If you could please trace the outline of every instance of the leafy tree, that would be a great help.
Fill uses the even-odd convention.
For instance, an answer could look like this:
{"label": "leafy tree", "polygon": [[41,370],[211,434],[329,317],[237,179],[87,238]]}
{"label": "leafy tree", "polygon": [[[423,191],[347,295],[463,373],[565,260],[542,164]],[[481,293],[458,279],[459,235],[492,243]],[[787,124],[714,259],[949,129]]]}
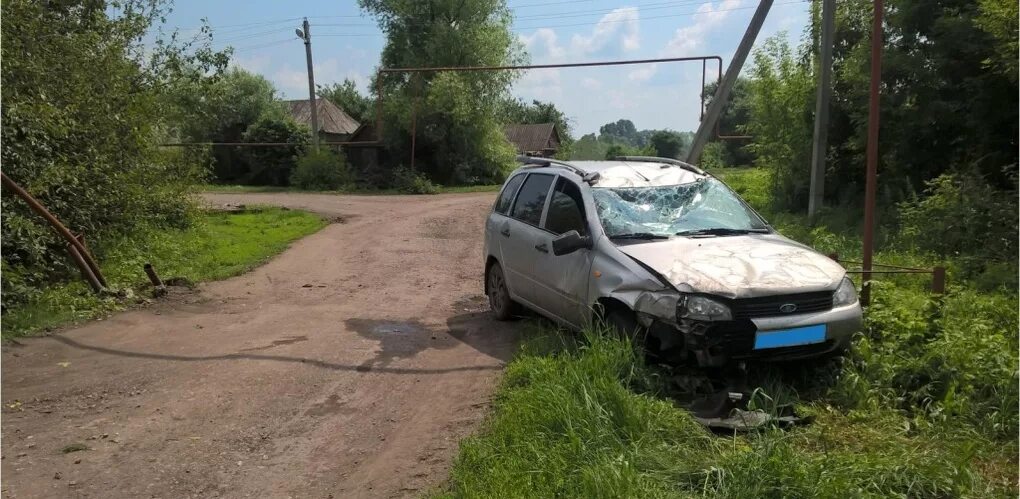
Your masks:
{"label": "leafy tree", "polygon": [[609,142],[618,142],[633,146],[640,146],[644,145],[640,134],[631,120],[621,119],[614,123],[609,123],[602,126],[599,131],[599,140]]}
{"label": "leafy tree", "polygon": [[248,147],[244,149],[244,157],[249,166],[248,170],[240,180],[246,184],[269,185],[286,185],[295,166],[298,157],[302,155],[310,139],[310,132],[308,128],[297,124],[291,118],[272,113],[266,113],[245,131],[242,137],[243,142],[260,143],[282,143],[293,144],[288,146],[256,147]]}
{"label": "leafy tree", "polygon": [[689,142],[685,142],[685,137],[678,132],[667,130],[660,130],[654,132],[649,139],[649,144],[654,150],[656,156],[677,159],[685,148],[689,147]]}
{"label": "leafy tree", "polygon": [[583,136],[572,144],[572,149],[570,159],[579,160],[599,160],[605,158],[608,146],[600,142],[595,134],[591,133]]}
{"label": "leafy tree", "polygon": [[[729,95],[729,101],[724,108],[719,120],[719,132],[724,135],[745,135],[747,125],[750,120],[749,83],[747,77],[738,77]],[[720,144],[719,151],[720,155],[719,160],[724,164],[730,166],[751,165],[754,161],[754,156],[746,146],[751,142],[744,139],[728,139],[724,140],[717,140]],[[705,87],[706,105],[710,104],[717,88],[717,83],[712,83]]]}
{"label": "leafy tree", "polygon": [[[189,141],[200,142],[242,142],[245,131],[261,117],[269,115],[279,119],[283,119],[283,109],[275,99],[276,92],[271,82],[262,76],[235,67],[219,77],[207,80],[201,80],[176,88],[174,97],[180,109],[184,110],[177,118],[180,135]],[[251,167],[242,149],[234,146],[214,146],[212,150],[214,159],[214,176],[222,181],[239,181],[248,177]]]}
{"label": "leafy tree", "polygon": [[375,119],[375,100],[369,96],[362,94],[353,80],[344,78],[344,81],[325,86],[319,86],[317,93],[320,97],[328,99],[342,109],[350,116],[361,123],[373,123]]}
{"label": "leafy tree", "polygon": [[[207,35],[183,44],[171,38],[143,47],[140,39],[168,11],[164,2],[145,0],[116,2],[62,0],[58,2],[11,0],[0,3],[0,14],[4,21],[0,44],[2,52],[2,143],[0,155],[4,173],[38,199],[72,231],[86,237],[101,259],[104,241],[148,227],[184,226],[189,223],[187,194],[191,186],[204,176],[203,165],[191,155],[157,147],[167,137],[168,119],[177,109],[167,92],[200,74],[218,74],[226,64],[226,54],[209,51]],[[5,192],[2,198],[3,309],[30,298],[45,281],[73,276],[62,243],[49,227],[20,200]]]}
{"label": "leafy tree", "polygon": [[[485,72],[444,72],[386,75],[381,82],[384,99],[384,139],[389,147],[391,162],[404,163],[411,154],[412,109],[415,111],[417,132],[415,153],[418,167],[432,179],[441,183],[483,183],[499,181],[513,165],[514,151],[505,138],[497,117],[499,104],[506,97],[509,86],[516,75],[505,71]],[[359,0],[360,6],[377,20],[387,39],[380,61],[383,67],[464,66],[516,64],[525,59],[520,44],[510,30],[511,15],[504,0],[438,0],[427,2],[412,2],[404,0]]]}
{"label": "leafy tree", "polygon": [[530,105],[519,99],[514,98],[506,100],[503,111],[504,115],[503,121],[508,124],[513,123],[530,124],[553,123],[559,135],[561,146],[556,156],[563,159],[571,158],[573,141],[572,134],[572,129],[569,118],[553,104],[534,100]]}

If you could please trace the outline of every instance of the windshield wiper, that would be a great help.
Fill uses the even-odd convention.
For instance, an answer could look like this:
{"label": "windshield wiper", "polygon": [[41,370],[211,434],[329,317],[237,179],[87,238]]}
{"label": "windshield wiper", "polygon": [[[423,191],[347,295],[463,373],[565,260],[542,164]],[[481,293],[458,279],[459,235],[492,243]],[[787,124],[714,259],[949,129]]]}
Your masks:
{"label": "windshield wiper", "polygon": [[628,233],[626,234],[612,235],[608,237],[612,240],[619,239],[633,239],[650,240],[667,239],[671,236],[666,235],[650,233],[646,232],[642,232],[638,233]]}
{"label": "windshield wiper", "polygon": [[768,229],[738,229],[718,227],[719,228],[711,228],[688,230],[676,233],[676,235],[681,236],[715,235],[719,236],[748,234],[753,233],[768,233]]}

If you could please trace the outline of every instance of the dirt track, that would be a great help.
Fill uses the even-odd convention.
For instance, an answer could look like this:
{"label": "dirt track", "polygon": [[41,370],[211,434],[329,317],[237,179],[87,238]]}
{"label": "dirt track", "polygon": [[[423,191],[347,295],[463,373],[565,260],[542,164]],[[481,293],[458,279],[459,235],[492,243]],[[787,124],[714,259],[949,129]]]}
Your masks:
{"label": "dirt track", "polygon": [[[385,197],[282,194],[208,194],[212,203],[261,203],[306,209],[344,220],[300,241],[271,262],[246,275],[201,286],[198,293],[44,337],[19,340],[2,348],[3,416],[3,497],[398,497],[418,495],[443,481],[460,439],[479,426],[500,371],[516,344],[514,326],[490,320],[482,293],[481,228],[494,193],[416,197]],[[89,450],[62,454],[65,445],[84,443]]]}

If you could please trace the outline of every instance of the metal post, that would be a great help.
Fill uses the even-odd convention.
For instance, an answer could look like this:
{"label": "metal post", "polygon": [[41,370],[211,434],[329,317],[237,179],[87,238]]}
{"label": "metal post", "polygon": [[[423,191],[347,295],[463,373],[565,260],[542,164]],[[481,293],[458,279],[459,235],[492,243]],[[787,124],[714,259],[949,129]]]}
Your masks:
{"label": "metal post", "polygon": [[312,139],[314,150],[318,151],[319,147],[319,131],[317,111],[312,57],[311,44],[310,26],[306,17],[303,22],[303,30],[298,30],[298,36],[302,38],[305,44],[308,79],[310,110],[312,129]]}
{"label": "metal post", "polygon": [[724,76],[718,86],[704,118],[701,122],[693,140],[686,162],[693,164],[698,164],[703,149],[714,130],[717,121],[728,99],[731,90],[753,45],[763,23],[773,3],[773,0],[762,0],[759,4]]}
{"label": "metal post", "polygon": [[883,0],[873,0],[874,8],[871,47],[871,59],[868,122],[866,156],[867,160],[864,217],[863,252],[862,266],[864,283],[861,295],[862,304],[868,305],[870,297],[870,286],[874,240],[876,192],[877,188],[877,174],[880,100],[881,60],[883,37],[882,19],[883,9]]}
{"label": "metal post", "polygon": [[945,293],[946,279],[946,268],[942,266],[936,266],[933,270],[933,277],[931,289],[933,293],[941,295]]}
{"label": "metal post", "polygon": [[[415,172],[416,143],[417,121],[418,103],[420,96],[420,85],[416,85],[416,83],[411,83],[415,86],[413,90],[412,112],[411,135],[411,147],[410,170]],[[421,78],[419,72],[411,79],[420,84]]]}
{"label": "metal post", "polygon": [[144,271],[148,277],[154,288],[154,296],[159,297],[167,294],[167,288],[163,282],[156,273],[151,263],[145,263],[143,267]]}
{"label": "metal post", "polygon": [[829,120],[829,105],[831,90],[832,56],[835,8],[835,0],[823,0],[822,11],[822,27],[820,43],[819,77],[815,116],[808,212],[809,217],[814,217],[823,204],[824,192],[824,178],[826,165],[827,145],[827,136]]}

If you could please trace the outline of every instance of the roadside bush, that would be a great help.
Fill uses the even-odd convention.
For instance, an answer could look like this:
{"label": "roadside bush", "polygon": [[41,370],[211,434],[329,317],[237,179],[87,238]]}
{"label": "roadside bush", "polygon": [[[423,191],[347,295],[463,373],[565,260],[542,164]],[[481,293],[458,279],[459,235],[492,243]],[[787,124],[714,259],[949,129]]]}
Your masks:
{"label": "roadside bush", "polygon": [[259,147],[246,147],[243,153],[248,162],[249,170],[239,182],[245,184],[286,186],[294,170],[298,157],[306,150],[309,140],[309,130],[305,127],[297,124],[289,117],[270,113],[261,117],[246,130],[243,136],[243,142],[262,143],[281,143],[294,144],[287,146]]}
{"label": "roadside bush", "polygon": [[429,179],[419,172],[412,171],[404,167],[398,167],[393,172],[393,185],[398,191],[410,194],[433,194],[438,193],[439,189]]}
{"label": "roadside bush", "polygon": [[[917,197],[899,204],[900,232],[899,245],[907,249],[934,253],[941,257],[952,258],[960,263],[967,275],[978,275],[990,267],[1000,278],[1000,282],[1010,284],[1010,288],[1016,288],[1016,270],[1018,218],[1017,192],[997,190],[977,173],[945,173],[928,182],[923,197]],[[1013,262],[1013,268],[1006,272],[999,266],[987,267],[994,262]],[[986,281],[994,276],[984,276]]]}
{"label": "roadside bush", "polygon": [[310,150],[297,160],[297,164],[290,178],[291,185],[305,190],[336,190],[353,182],[353,177],[346,164],[346,160],[342,153],[337,153],[327,148],[322,148],[318,151]]}

